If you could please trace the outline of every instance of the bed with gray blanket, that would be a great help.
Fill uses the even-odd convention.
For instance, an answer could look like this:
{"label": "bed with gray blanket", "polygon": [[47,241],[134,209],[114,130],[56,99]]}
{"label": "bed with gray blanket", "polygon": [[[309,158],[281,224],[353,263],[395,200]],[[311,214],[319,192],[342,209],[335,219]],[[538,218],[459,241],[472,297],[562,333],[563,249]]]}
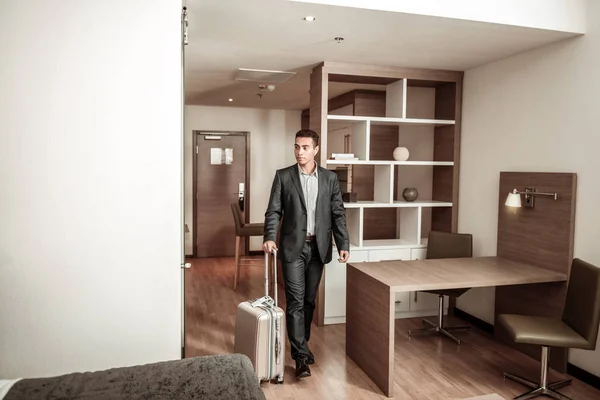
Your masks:
{"label": "bed with gray blanket", "polygon": [[95,372],[76,373],[46,378],[22,379],[13,384],[3,400],[52,400],[56,399],[99,400],[136,400],[167,399],[190,400],[194,399],[245,400],[264,400],[265,398],[254,372],[251,362],[245,355],[234,354],[209,356],[162,362],[131,367],[116,368]]}

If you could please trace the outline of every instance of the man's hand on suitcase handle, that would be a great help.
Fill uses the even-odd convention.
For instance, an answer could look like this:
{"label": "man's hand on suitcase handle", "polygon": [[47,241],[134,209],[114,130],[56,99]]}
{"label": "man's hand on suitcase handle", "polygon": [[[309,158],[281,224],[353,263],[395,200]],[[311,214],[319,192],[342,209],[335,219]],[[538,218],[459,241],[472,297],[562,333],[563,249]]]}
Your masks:
{"label": "man's hand on suitcase handle", "polygon": [[272,252],[274,248],[277,252],[278,249],[275,242],[273,241],[265,241],[263,244],[263,248],[264,252],[271,254]]}

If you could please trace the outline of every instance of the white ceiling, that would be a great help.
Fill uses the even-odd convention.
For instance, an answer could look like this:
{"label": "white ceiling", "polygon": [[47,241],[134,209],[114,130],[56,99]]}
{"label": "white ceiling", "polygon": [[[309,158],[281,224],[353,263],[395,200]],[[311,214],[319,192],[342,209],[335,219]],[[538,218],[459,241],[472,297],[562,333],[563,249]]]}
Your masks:
{"label": "white ceiling", "polygon": [[[328,61],[458,70],[464,70],[573,36],[569,33],[435,17],[277,0],[187,0],[189,19],[189,43],[186,47],[186,104],[286,109],[303,109],[309,106],[309,77],[311,69],[322,61]],[[297,75],[285,83],[277,85],[275,91],[257,97],[259,82],[242,82],[233,80],[237,68],[297,71]],[[357,86],[335,83],[330,86],[330,95],[340,94]],[[302,18],[310,14],[317,18],[315,22],[307,23]],[[338,35],[346,39],[340,44],[333,39]]]}

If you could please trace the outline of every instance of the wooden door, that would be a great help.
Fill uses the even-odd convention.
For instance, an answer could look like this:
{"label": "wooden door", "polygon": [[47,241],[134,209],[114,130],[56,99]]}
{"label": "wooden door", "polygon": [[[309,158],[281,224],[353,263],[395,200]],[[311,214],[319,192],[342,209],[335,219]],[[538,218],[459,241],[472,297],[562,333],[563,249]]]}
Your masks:
{"label": "wooden door", "polygon": [[[238,202],[242,199],[244,214],[249,210],[248,164],[249,156],[247,147],[249,139],[246,132],[196,132],[195,193],[196,193],[194,234],[195,238],[195,256],[200,257],[223,257],[235,255],[235,227],[230,203]],[[245,215],[243,220],[248,220]]]}

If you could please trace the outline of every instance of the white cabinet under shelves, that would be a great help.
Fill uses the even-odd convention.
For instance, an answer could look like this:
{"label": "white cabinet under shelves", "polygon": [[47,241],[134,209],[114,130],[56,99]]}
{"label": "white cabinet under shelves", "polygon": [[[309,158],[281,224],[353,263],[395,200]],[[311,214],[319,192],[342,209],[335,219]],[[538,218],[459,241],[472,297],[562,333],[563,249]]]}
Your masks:
{"label": "white cabinet under shelves", "polygon": [[[334,256],[331,263],[325,265],[324,278],[325,291],[324,320],[325,324],[345,323],[346,309],[346,264],[337,262],[337,251],[334,247]],[[420,292],[396,292],[395,304],[396,318],[410,318],[436,315],[438,310],[437,296],[432,294]],[[402,248],[379,248],[367,250],[363,249],[357,250],[351,248],[349,263],[370,262],[393,260],[409,260],[424,259],[426,254],[426,244],[418,246]],[[447,299],[445,311],[447,313]]]}
{"label": "white cabinet under shelves", "polygon": [[411,254],[411,248],[406,248],[404,249],[378,249],[369,251],[369,262],[375,262],[393,260],[410,260]]}
{"label": "white cabinet under shelves", "polygon": [[[326,324],[341,323],[345,323],[346,307],[346,264],[337,262],[337,252],[334,247],[334,253],[332,261],[325,266],[324,275],[324,281],[326,294],[324,308]],[[359,250],[351,250],[349,262],[364,262],[369,261],[369,251]]]}
{"label": "white cabinet under shelves", "polygon": [[411,255],[410,259],[413,260],[422,260],[426,259],[426,248],[415,248],[411,249]]}

